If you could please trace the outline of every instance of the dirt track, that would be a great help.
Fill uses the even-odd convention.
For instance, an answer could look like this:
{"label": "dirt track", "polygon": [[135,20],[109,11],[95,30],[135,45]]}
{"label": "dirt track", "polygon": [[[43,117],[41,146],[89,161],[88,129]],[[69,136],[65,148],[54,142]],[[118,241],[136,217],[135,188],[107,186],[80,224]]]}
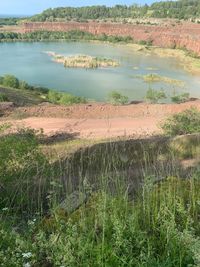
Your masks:
{"label": "dirt track", "polygon": [[[38,130],[42,128],[45,134],[50,136],[59,133],[65,133],[80,138],[107,138],[127,136],[144,136],[158,134],[162,131],[159,127],[160,122],[170,115],[184,110],[191,107],[197,107],[200,111],[200,100],[181,104],[167,104],[163,105],[159,104],[155,105],[142,104],[138,104],[123,106],[113,106],[108,104],[96,103],[81,105],[76,105],[68,107],[45,104],[34,106],[33,107],[19,108],[15,109],[7,118],[5,117],[1,120],[0,124],[5,122],[10,122],[16,127],[30,127]],[[18,114],[28,117],[23,119],[13,119],[13,115],[15,115]]]}

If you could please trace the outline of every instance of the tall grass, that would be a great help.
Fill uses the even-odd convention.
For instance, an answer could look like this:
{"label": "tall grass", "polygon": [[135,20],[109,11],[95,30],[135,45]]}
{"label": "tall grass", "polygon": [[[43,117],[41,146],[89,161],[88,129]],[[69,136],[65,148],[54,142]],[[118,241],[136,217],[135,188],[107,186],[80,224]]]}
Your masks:
{"label": "tall grass", "polygon": [[[1,190],[14,185],[15,195],[8,194],[1,207],[0,238],[0,266],[10,267],[15,266],[64,266],[68,267],[87,266],[98,266],[169,267],[200,266],[200,219],[200,172],[198,164],[190,171],[183,171],[175,160],[175,151],[171,149],[167,138],[149,140],[133,141],[124,141],[105,143],[81,150],[63,160],[51,164],[43,160],[33,165],[29,157],[24,157],[24,162],[29,162],[29,166],[15,173],[15,177],[11,182],[3,184],[1,179]],[[34,161],[41,157],[40,145],[34,144],[31,155],[37,155]],[[29,155],[29,151],[25,150],[24,154]],[[22,203],[15,199],[23,199]]]}

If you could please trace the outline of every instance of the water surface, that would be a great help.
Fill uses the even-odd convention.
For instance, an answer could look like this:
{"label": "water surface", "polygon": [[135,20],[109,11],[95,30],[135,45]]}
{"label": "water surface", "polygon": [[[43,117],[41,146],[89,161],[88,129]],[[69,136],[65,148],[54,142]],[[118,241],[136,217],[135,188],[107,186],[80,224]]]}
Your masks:
{"label": "water surface", "polygon": [[[144,75],[154,73],[174,79],[185,81],[185,87],[183,88],[164,83],[155,83],[150,86],[156,89],[164,89],[169,97],[175,90],[177,93],[188,92],[194,97],[200,97],[200,77],[192,75],[182,69],[175,58],[161,58],[158,56],[151,56],[138,52],[134,52],[132,48],[126,46],[95,43],[73,42],[41,42],[35,43],[25,42],[23,43],[0,43],[0,56],[1,60],[0,67],[0,75],[8,74],[13,74],[20,79],[25,80],[30,84],[48,87],[56,90],[69,92],[75,95],[81,96],[103,102],[111,91],[116,90],[126,95],[131,99],[139,100],[143,99],[149,87],[143,80],[136,77],[138,75]],[[120,62],[121,66],[116,68],[92,69],[88,70],[84,69],[75,69],[69,68],[65,69],[63,65],[55,63],[44,51],[51,51],[65,55],[83,54],[95,56],[111,58]],[[152,68],[155,70],[150,70]]]}

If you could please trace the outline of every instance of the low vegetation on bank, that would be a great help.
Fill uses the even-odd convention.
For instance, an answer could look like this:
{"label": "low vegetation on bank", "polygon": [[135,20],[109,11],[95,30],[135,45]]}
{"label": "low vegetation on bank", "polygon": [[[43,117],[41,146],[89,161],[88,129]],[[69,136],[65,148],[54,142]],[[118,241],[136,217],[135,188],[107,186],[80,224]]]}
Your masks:
{"label": "low vegetation on bank", "polygon": [[[199,219],[200,209],[200,191],[199,168],[198,164],[188,170],[181,169],[180,160],[190,157],[187,148],[193,146],[196,139],[195,148],[200,147],[199,135],[189,136],[183,136],[186,146],[182,146],[182,154],[175,150],[182,137],[171,139],[163,137],[151,140],[124,140],[99,144],[77,151],[68,157],[51,163],[41,149],[45,139],[42,133],[27,129],[21,129],[16,133],[4,134],[10,125],[5,125],[0,128],[0,151],[0,182],[1,186],[0,203],[0,262],[4,267],[39,266],[67,266],[72,267],[83,266],[109,266],[160,267],[189,266],[198,267],[200,263],[199,250],[200,223]],[[192,127],[186,127],[184,133],[199,132],[200,113],[192,109],[178,115],[184,117],[181,125],[175,115],[172,125],[178,123],[176,127],[180,130],[191,121]],[[130,178],[128,170],[135,170]],[[180,131],[172,134],[183,133]]]}
{"label": "low vegetation on bank", "polygon": [[1,42],[10,41],[56,41],[60,40],[67,41],[90,41],[90,40],[107,42],[116,43],[128,43],[133,42],[132,38],[128,36],[124,37],[125,36],[109,36],[105,34],[100,35],[96,35],[86,32],[78,30],[73,30],[71,31],[66,32],[56,31],[39,31],[27,33],[1,32],[0,33],[0,40]]}
{"label": "low vegetation on bank", "polygon": [[87,103],[87,99],[83,97],[74,96],[74,95],[68,93],[62,92],[57,92],[44,87],[36,86],[31,85],[24,81],[20,80],[14,76],[12,75],[7,75],[0,77],[0,102],[6,102],[8,101],[12,102],[18,106],[21,106],[33,104],[38,104],[44,102],[48,102],[56,104],[68,105],[80,103]]}
{"label": "low vegetation on bank", "polygon": [[114,105],[123,105],[128,104],[129,100],[130,99],[126,96],[117,91],[112,91],[108,96],[108,102]]}
{"label": "low vegetation on bank", "polygon": [[80,68],[93,69],[103,67],[103,68],[108,67],[115,67],[119,66],[119,63],[116,61],[112,59],[103,58],[99,57],[94,57],[87,55],[81,55],[65,56],[58,54],[57,53],[48,51],[47,54],[52,57],[55,62],[63,64],[65,68]]}
{"label": "low vegetation on bank", "polygon": [[185,110],[185,111],[181,113],[175,114],[170,117],[162,124],[162,128],[166,134],[171,136],[182,135],[187,134],[200,133],[200,111],[199,111],[195,108],[190,108],[192,109]]}
{"label": "low vegetation on bank", "polygon": [[[62,105],[83,104],[89,101],[84,97],[75,96],[71,94],[54,90],[49,89],[44,87],[30,85],[25,81],[20,80],[12,75],[6,75],[1,77],[0,78],[0,102],[13,102],[17,106],[31,105],[38,104],[44,102],[49,102],[55,104]],[[175,93],[171,96],[167,96],[163,90],[156,90],[150,87],[149,87],[143,100],[153,104],[158,103],[158,102],[167,98],[170,98],[172,103],[176,103],[178,104],[186,102],[190,100],[190,96],[189,93],[185,93],[179,94]],[[131,99],[127,96],[117,91],[113,91],[108,94],[106,101],[114,105],[125,105],[131,103]]]}

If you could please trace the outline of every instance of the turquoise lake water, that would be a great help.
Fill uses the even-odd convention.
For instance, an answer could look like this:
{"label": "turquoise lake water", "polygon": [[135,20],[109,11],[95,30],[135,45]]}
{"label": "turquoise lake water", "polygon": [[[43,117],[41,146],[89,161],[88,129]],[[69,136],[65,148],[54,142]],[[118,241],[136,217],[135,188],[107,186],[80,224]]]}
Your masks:
{"label": "turquoise lake water", "polygon": [[[142,100],[150,86],[137,76],[153,73],[175,79],[181,80],[185,82],[185,87],[179,87],[164,83],[154,83],[150,85],[155,89],[164,89],[168,96],[172,95],[175,90],[178,93],[189,92],[192,97],[200,97],[200,76],[193,75],[183,70],[175,58],[161,58],[157,56],[143,54],[140,52],[135,52],[129,47],[121,45],[115,45],[95,43],[73,42],[38,42],[34,43],[26,42],[21,43],[0,43],[0,56],[1,60],[0,67],[0,75],[9,74],[13,74],[20,79],[25,80],[31,84],[51,88],[60,91],[65,91],[80,96],[99,101],[104,101],[112,90],[116,90],[126,95],[132,100]],[[120,67],[112,68],[90,69],[91,70],[66,68],[66,70],[63,65],[53,62],[51,58],[44,51],[50,51],[65,55],[84,54],[94,56],[110,58],[114,59],[120,62]]]}

